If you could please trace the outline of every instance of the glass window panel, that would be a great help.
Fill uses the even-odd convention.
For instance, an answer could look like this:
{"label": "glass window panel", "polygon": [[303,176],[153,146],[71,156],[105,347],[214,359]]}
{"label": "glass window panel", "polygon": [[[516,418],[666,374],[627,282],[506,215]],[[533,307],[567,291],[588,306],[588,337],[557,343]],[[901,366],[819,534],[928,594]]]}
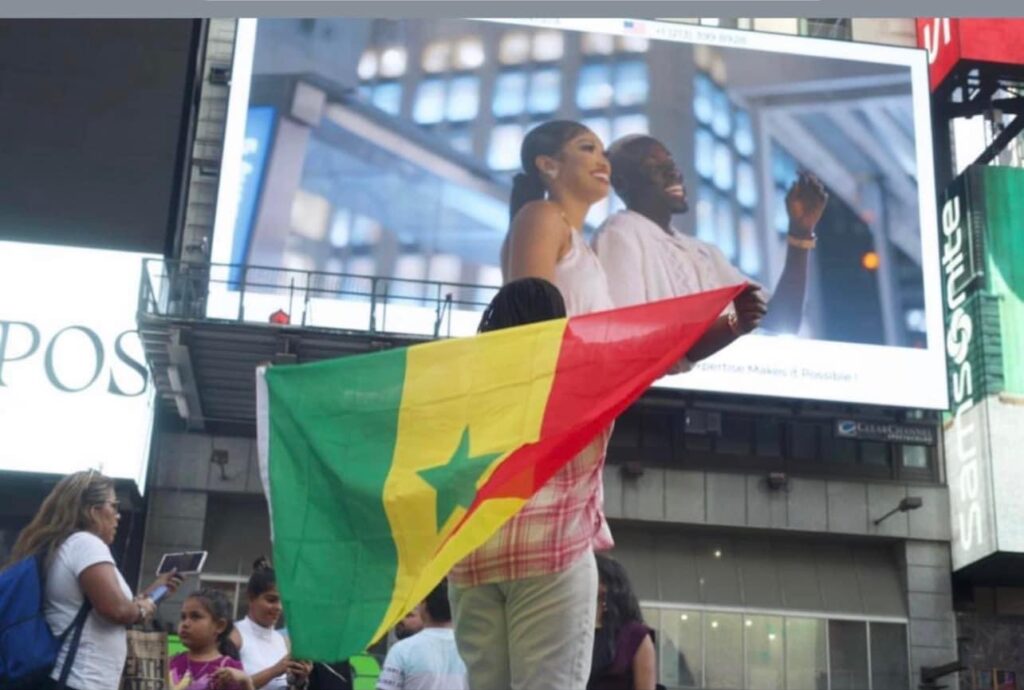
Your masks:
{"label": "glass window panel", "polygon": [[517,31],[505,34],[502,38],[499,45],[499,60],[505,65],[521,64],[527,61],[529,57],[531,44],[530,37],[526,32]]}
{"label": "glass window panel", "polygon": [[508,72],[499,74],[496,80],[492,108],[495,117],[504,117],[517,115],[524,111],[526,101],[527,79],[526,74],[520,71]]}
{"label": "glass window panel", "polygon": [[764,457],[781,457],[782,453],[781,440],[782,442],[781,426],[778,420],[766,417],[759,417],[756,421],[755,433],[756,435],[756,455]]}
{"label": "glass window panel", "polygon": [[588,118],[580,121],[581,123],[593,132],[602,142],[606,147],[612,140],[612,134],[611,121],[607,118]]}
{"label": "glass window panel", "polygon": [[478,115],[480,90],[478,77],[466,75],[453,78],[449,84],[447,100],[447,119],[456,122],[465,122],[473,119]]}
{"label": "glass window panel", "polygon": [[380,55],[379,68],[380,76],[387,78],[394,78],[402,76],[405,73],[407,64],[407,55],[405,47],[395,46],[384,49]]}
{"label": "glass window panel", "polygon": [[790,426],[790,452],[793,458],[803,460],[812,460],[816,458],[817,454],[817,434],[818,428],[815,424],[804,422],[792,422]]}
{"label": "glass window panel", "polygon": [[744,110],[737,110],[735,114],[735,123],[734,144],[738,153],[744,156],[751,156],[754,152],[755,147],[751,119],[748,113]]}
{"label": "glass window panel", "polygon": [[718,247],[730,261],[734,261],[737,255],[736,238],[736,232],[732,202],[729,198],[723,195],[718,195],[715,202],[715,215],[716,243]]}
{"label": "glass window panel", "polygon": [[399,115],[401,107],[402,88],[400,82],[383,82],[378,84],[373,88],[372,97],[372,103],[378,108],[392,115]]}
{"label": "glass window panel", "polygon": [[788,234],[789,220],[785,199],[787,191],[780,187],[775,187],[773,209],[773,223],[778,234],[783,235]]}
{"label": "glass window panel", "polygon": [[[649,133],[649,123],[647,115],[640,113],[624,115],[615,118],[613,122],[613,135],[615,139],[633,134],[645,134]],[[606,145],[612,143],[607,140],[603,140]]]}
{"label": "glass window panel", "polygon": [[831,690],[863,690],[868,687],[867,650],[866,627],[865,622],[829,620],[828,624]]}
{"label": "glass window panel", "polygon": [[827,686],[826,645],[826,621],[820,619],[800,618],[787,618],[785,622],[785,650],[786,686],[787,690],[824,690]]}
{"label": "glass window panel", "polygon": [[712,99],[712,109],[713,113],[711,122],[714,132],[721,137],[727,137],[731,134],[732,128],[732,109],[727,94],[720,88],[714,85]]}
{"label": "glass window panel", "polygon": [[757,186],[753,167],[748,161],[741,161],[737,164],[736,173],[736,196],[739,203],[747,208],[753,208],[757,202]]}
{"label": "glass window panel", "polygon": [[837,438],[831,430],[823,430],[821,437],[822,455],[825,461],[831,463],[847,463],[852,464],[856,462],[857,452],[857,442],[851,439]]}
{"label": "glass window panel", "polygon": [[745,616],[744,625],[747,687],[751,690],[784,690],[784,640],[783,619],[779,616],[752,616]]}
{"label": "glass window panel", "polygon": [[485,54],[482,39],[475,37],[461,39],[456,45],[454,53],[454,66],[458,69],[464,69],[466,70],[475,69],[483,65],[485,60]]}
{"label": "glass window panel", "polygon": [[471,132],[459,130],[448,134],[448,141],[453,148],[461,152],[469,154],[473,154],[472,137]]}
{"label": "glass window panel", "polygon": [[592,205],[585,218],[584,223],[594,228],[598,227],[602,222],[608,218],[609,214],[609,199],[606,197]]}
{"label": "glass window panel", "polygon": [[862,463],[866,465],[886,467],[889,463],[888,444],[875,442],[861,442],[861,455]]}
{"label": "glass window panel", "polygon": [[901,624],[870,623],[871,639],[871,669],[873,690],[900,690],[909,686],[908,652],[907,647],[906,626]]}
{"label": "glass window panel", "polygon": [[577,86],[577,106],[584,110],[589,109],[606,108],[612,103],[613,90],[611,84],[611,75],[609,66],[605,64],[590,64],[585,66],[579,71]]}
{"label": "glass window panel", "polygon": [[372,79],[376,76],[378,68],[378,57],[375,51],[371,50],[367,50],[362,54],[357,67],[357,73],[360,79],[364,80],[368,80]]}
{"label": "glass window panel", "polygon": [[738,227],[739,231],[739,245],[740,267],[741,271],[749,276],[757,276],[762,270],[761,252],[758,240],[754,216],[743,214],[740,219]]}
{"label": "glass window panel", "polygon": [[902,458],[903,466],[907,468],[922,469],[927,469],[929,465],[929,455],[927,446],[913,445],[902,445]]}
{"label": "glass window panel", "polygon": [[449,67],[451,54],[451,44],[446,41],[436,41],[431,43],[424,48],[421,64],[424,72],[431,74],[439,73],[447,71]]}
{"label": "glass window panel", "polygon": [[561,72],[556,69],[542,69],[534,72],[531,76],[531,82],[528,101],[528,108],[531,114],[545,114],[554,112],[560,106],[561,92]]}
{"label": "glass window panel", "polygon": [[697,202],[695,211],[696,231],[697,237],[703,241],[710,243],[714,243],[716,239],[714,214],[715,192],[709,184],[701,184],[698,189]]}
{"label": "glass window panel", "polygon": [[742,617],[738,614],[729,614],[709,612],[704,614],[706,647],[705,662],[705,687],[709,689],[732,690],[743,687],[742,633],[743,625]]}
{"label": "glass window panel", "polygon": [[671,688],[695,688],[703,686],[702,669],[702,614],[696,611],[678,610],[661,610],[660,615],[660,627],[658,637],[658,652],[657,657],[659,661],[658,677],[662,683]]}
{"label": "glass window panel", "polygon": [[708,76],[703,74],[699,74],[695,77],[694,86],[694,114],[699,123],[710,124],[713,114],[711,99],[712,99],[712,84]]}
{"label": "glass window panel", "polygon": [[445,84],[440,80],[434,79],[422,81],[419,85],[413,110],[413,119],[420,124],[435,124],[443,121],[445,105]]}
{"label": "glass window panel", "polygon": [[581,46],[582,52],[587,55],[611,55],[615,49],[614,35],[606,34],[588,33],[582,35]]}
{"label": "glass window panel", "polygon": [[647,64],[640,60],[631,60],[619,64],[616,69],[614,94],[616,103],[621,106],[635,106],[645,104],[648,98],[649,82]]}
{"label": "glass window panel", "polygon": [[703,128],[699,128],[696,133],[695,156],[695,169],[700,176],[706,178],[710,178],[714,171],[714,139],[709,130]]}
{"label": "glass window panel", "polygon": [[775,181],[784,186],[791,184],[796,178],[796,162],[784,149],[776,145],[772,147],[772,170]]}
{"label": "glass window panel", "polygon": [[362,84],[357,89],[358,97],[367,102],[372,102],[373,87],[368,84]]}
{"label": "glass window panel", "polygon": [[521,125],[511,124],[497,126],[493,128],[488,151],[488,166],[496,170],[512,170],[520,167],[520,158],[519,153],[524,133]]}
{"label": "glass window panel", "polygon": [[721,142],[715,142],[713,164],[713,179],[715,186],[724,191],[730,190],[733,185],[733,156],[729,146]]}
{"label": "glass window panel", "polygon": [[533,59],[539,62],[559,61],[564,55],[564,37],[562,33],[558,31],[539,31],[534,35],[533,42]]}

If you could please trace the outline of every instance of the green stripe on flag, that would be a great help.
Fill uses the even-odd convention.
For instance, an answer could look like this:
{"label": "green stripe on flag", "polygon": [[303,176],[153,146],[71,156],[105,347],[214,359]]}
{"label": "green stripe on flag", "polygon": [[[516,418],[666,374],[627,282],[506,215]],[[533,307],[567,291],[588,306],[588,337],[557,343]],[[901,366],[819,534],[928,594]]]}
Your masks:
{"label": "green stripe on flag", "polygon": [[269,403],[269,466],[274,542],[274,563],[295,658],[325,661],[343,661],[342,654],[366,647],[385,615],[392,598],[397,568],[397,552],[383,502],[383,490],[393,457],[406,363],[404,348],[363,356],[342,358],[299,367],[271,367],[266,374]]}

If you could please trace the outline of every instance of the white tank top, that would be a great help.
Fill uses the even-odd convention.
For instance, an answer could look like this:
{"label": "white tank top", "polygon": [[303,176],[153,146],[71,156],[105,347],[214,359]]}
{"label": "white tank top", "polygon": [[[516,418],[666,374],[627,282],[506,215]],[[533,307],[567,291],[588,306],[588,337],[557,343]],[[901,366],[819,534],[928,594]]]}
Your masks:
{"label": "white tank top", "polygon": [[[287,644],[282,634],[275,630],[263,627],[247,617],[235,623],[242,640],[240,658],[244,671],[251,676],[268,668],[275,664],[288,653]],[[272,690],[286,690],[287,686],[286,674],[280,674],[263,687]]]}
{"label": "white tank top", "polygon": [[607,278],[600,262],[579,231],[571,228],[571,248],[557,263],[555,267],[554,282],[562,294],[570,317],[614,308],[608,285]]}

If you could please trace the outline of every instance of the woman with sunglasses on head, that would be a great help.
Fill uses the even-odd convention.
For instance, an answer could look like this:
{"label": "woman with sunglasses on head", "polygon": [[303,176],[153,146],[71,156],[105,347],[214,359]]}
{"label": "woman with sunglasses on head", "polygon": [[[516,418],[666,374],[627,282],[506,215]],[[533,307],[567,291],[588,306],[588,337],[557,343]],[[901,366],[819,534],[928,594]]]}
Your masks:
{"label": "woman with sunglasses on head", "polygon": [[[606,430],[560,470],[494,536],[453,568],[449,578],[456,642],[467,669],[469,687],[492,690],[581,690],[587,683],[591,659],[597,589],[594,550],[613,546],[603,512],[602,469],[610,430]],[[580,231],[590,207],[608,195],[611,171],[598,136],[579,123],[554,120],[534,128],[520,147],[523,172],[516,176],[510,204],[512,223],[501,257],[506,284],[485,312],[481,332],[611,308],[612,303],[602,268]]]}
{"label": "woman with sunglasses on head", "polygon": [[[120,519],[119,506],[111,479],[93,470],[71,474],[57,483],[27,527],[20,533],[12,551],[10,564],[27,557],[42,556],[45,576],[44,614],[53,635],[59,635],[70,626],[87,601],[90,607],[83,626],[79,646],[71,664],[65,687],[69,690],[107,690],[118,687],[127,654],[127,627],[150,619],[156,611],[156,605],[147,595],[163,584],[173,593],[182,580],[172,572],[161,576],[135,598],[114,562],[110,547],[114,540]],[[70,642],[66,638],[47,687],[57,687]]]}

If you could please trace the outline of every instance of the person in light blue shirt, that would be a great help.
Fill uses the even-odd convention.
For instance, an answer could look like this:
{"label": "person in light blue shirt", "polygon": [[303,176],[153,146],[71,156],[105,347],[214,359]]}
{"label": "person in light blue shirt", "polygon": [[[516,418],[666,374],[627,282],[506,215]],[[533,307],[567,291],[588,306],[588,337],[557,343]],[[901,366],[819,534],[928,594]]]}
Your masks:
{"label": "person in light blue shirt", "polygon": [[466,668],[457,651],[452,625],[451,614],[446,581],[442,581],[417,608],[424,625],[420,632],[398,642],[389,650],[377,683],[377,690],[468,690]]}

